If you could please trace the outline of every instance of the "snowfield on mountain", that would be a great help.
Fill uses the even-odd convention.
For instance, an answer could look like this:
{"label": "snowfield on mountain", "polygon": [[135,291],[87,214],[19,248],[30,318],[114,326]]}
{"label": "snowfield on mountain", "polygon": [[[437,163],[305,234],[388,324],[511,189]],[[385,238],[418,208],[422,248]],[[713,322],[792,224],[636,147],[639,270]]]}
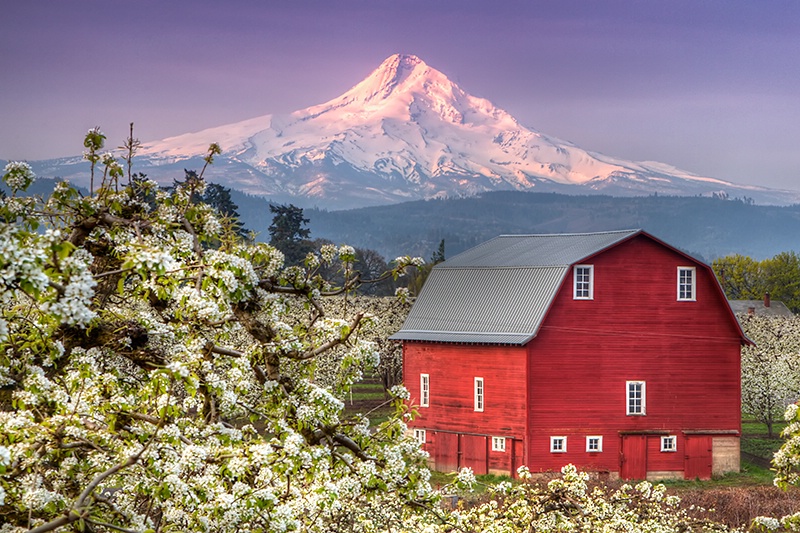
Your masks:
{"label": "snowfield on mountain", "polygon": [[[748,197],[760,203],[785,204],[800,202],[800,193],[735,184],[709,177],[698,176],[663,163],[627,161],[592,152],[521,125],[515,118],[486,99],[474,97],[416,56],[396,54],[388,58],[365,79],[337,98],[287,115],[268,115],[144,144],[135,162],[140,171],[163,183],[182,177],[182,169],[198,167],[199,155],[214,141],[224,149],[216,167],[207,174],[209,180],[253,194],[307,206],[325,204],[328,208],[337,209],[441,197],[456,197],[494,190],[519,190],[576,194],[601,193],[626,196],[655,194]],[[33,165],[40,175],[57,175],[80,182],[81,161],[75,158]]]}

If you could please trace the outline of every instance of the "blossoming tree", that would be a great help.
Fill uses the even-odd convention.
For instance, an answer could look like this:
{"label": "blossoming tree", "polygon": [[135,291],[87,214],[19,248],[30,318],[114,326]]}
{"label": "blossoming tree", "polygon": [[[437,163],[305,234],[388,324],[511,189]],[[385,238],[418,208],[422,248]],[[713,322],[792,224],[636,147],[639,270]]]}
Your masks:
{"label": "blossoming tree", "polygon": [[[340,298],[336,305],[324,305],[326,297],[345,295],[364,281],[353,267],[356,252],[350,246],[325,246],[298,266],[284,267],[282,254],[267,244],[243,242],[231,221],[195,199],[203,190],[202,172],[168,192],[145,180],[132,178],[128,151],[128,185],[121,185],[123,169],[109,154],[99,154],[105,137],[95,128],[85,138],[92,173],[89,196],[62,182],[47,199],[24,195],[34,178],[28,164],[9,163],[2,177],[10,191],[0,208],[0,533],[63,531],[154,533],[171,531],[344,532],[422,531],[426,532],[621,531],[670,532],[728,530],[680,509],[678,500],[646,482],[614,490],[589,488],[586,475],[569,466],[548,484],[533,483],[526,467],[519,469],[520,485],[504,482],[490,488],[485,503],[450,512],[435,505],[439,496],[430,486],[425,453],[405,433],[407,390],[393,387],[397,411],[389,420],[371,429],[365,417],[344,418],[342,400],[363,367],[376,364],[375,329],[366,329],[371,316],[351,299]],[[402,256],[385,275],[395,276],[422,261]],[[332,285],[318,274],[335,264],[341,271],[340,286]],[[466,468],[457,475],[452,489],[466,489],[476,481]],[[317,362],[331,353],[335,364]],[[212,144],[206,163],[220,150]]]}
{"label": "blossoming tree", "polygon": [[774,422],[780,419],[788,404],[797,401],[800,396],[800,317],[790,317],[747,315],[740,317],[744,332],[756,345],[742,348],[742,408],[744,413],[754,417],[766,425],[771,438]]}
{"label": "blossoming tree", "polygon": [[[192,200],[203,192],[202,173],[167,193],[149,181],[138,180],[122,186],[123,169],[111,156],[99,154],[104,136],[95,128],[86,137],[93,187],[87,197],[67,183],[59,183],[48,199],[24,196],[34,177],[27,163],[9,163],[2,176],[10,192],[0,206],[0,505],[0,531],[289,531],[381,531],[404,519],[410,509],[425,507],[435,498],[420,447],[404,435],[402,389],[397,389],[397,415],[371,431],[365,418],[344,419],[342,398],[356,373],[349,374],[328,389],[313,381],[316,358],[334,348],[341,351],[351,367],[375,364],[375,344],[360,333],[371,317],[350,307],[345,315],[334,315],[320,303],[325,297],[350,291],[363,282],[353,267],[354,249],[331,246],[306,258],[302,266],[284,268],[282,254],[267,244],[242,242],[229,222],[207,205]],[[337,264],[345,273],[343,286],[333,286],[316,274],[321,265]],[[419,260],[398,257],[387,276],[395,276]],[[210,164],[218,148],[213,144],[205,161]],[[287,310],[302,307],[301,318]]]}

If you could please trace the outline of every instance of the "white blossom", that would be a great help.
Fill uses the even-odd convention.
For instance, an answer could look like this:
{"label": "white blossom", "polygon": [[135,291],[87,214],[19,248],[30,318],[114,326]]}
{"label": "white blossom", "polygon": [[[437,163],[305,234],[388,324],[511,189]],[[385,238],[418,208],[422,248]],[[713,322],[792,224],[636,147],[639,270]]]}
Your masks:
{"label": "white blossom", "polygon": [[775,518],[759,516],[754,519],[754,524],[761,526],[769,530],[776,530],[781,527],[779,520]]}
{"label": "white blossom", "polygon": [[11,454],[8,448],[4,446],[0,446],[0,466],[11,466]]}
{"label": "white blossom", "polygon": [[5,165],[3,179],[8,186],[14,191],[24,190],[32,184],[36,178],[30,165],[26,162],[12,161]]}

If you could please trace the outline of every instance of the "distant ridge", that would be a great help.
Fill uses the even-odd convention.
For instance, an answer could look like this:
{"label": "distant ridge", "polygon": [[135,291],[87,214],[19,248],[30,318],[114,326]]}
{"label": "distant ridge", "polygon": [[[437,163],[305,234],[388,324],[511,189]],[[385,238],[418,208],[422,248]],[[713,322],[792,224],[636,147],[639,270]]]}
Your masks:
{"label": "distant ridge", "polygon": [[[732,254],[747,255],[759,260],[787,251],[800,251],[800,205],[786,206],[756,205],[741,201],[701,197],[660,196],[615,197],[603,195],[569,195],[512,191],[496,191],[463,198],[406,202],[401,204],[341,211],[307,209],[303,212],[310,220],[311,237],[376,250],[388,258],[409,254],[430,258],[444,239],[447,258],[499,235],[597,232],[640,228],[709,263],[715,258]],[[248,226],[258,230],[258,218],[252,218]]]}
{"label": "distant ridge", "polygon": [[[224,151],[207,175],[213,181],[253,194],[305,206],[320,205],[338,209],[395,203],[409,200],[465,196],[498,189],[579,194],[599,193],[626,196],[656,194],[753,198],[758,203],[787,204],[800,202],[800,193],[736,184],[683,171],[663,163],[627,161],[592,152],[520,125],[514,117],[485,99],[474,97],[416,56],[396,54],[388,58],[366,78],[336,99],[286,115],[269,115],[143,144],[135,169],[165,183],[182,177],[183,168],[199,168],[209,143],[218,142]],[[76,157],[34,163],[34,169],[42,175],[59,176],[79,182],[87,180],[86,164]]]}

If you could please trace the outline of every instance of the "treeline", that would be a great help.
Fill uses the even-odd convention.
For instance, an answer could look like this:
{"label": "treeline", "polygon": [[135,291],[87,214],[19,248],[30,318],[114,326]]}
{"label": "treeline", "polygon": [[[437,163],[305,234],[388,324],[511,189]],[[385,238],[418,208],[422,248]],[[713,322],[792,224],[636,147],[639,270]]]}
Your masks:
{"label": "treeline", "polygon": [[[431,265],[444,260],[444,240],[428,263],[419,267],[410,267],[407,275],[402,278],[389,277],[385,274],[394,267],[381,254],[374,250],[366,248],[354,247],[352,251],[353,262],[345,261],[343,266],[332,267],[327,262],[312,268],[317,270],[316,274],[331,282],[334,287],[345,287],[357,271],[363,284],[358,284],[356,291],[360,294],[372,296],[387,296],[395,294],[397,288],[407,288],[412,295],[417,295],[430,271]],[[338,244],[326,239],[311,239],[311,231],[306,226],[310,220],[304,216],[303,208],[288,204],[269,204],[269,210],[273,215],[272,222],[268,229],[269,243],[283,253],[286,266],[301,266],[310,267],[309,258],[326,255],[325,249],[335,249]],[[349,248],[349,244],[342,247]]]}
{"label": "treeline", "polygon": [[794,313],[800,313],[800,257],[794,250],[779,253],[772,257],[759,261],[747,256],[735,254],[716,259],[712,263],[712,267],[728,299],[741,300],[757,300],[763,298],[767,292],[771,299],[781,301]]}
{"label": "treeline", "polygon": [[576,196],[545,193],[509,192],[492,192],[473,197],[420,201],[343,211],[305,209],[312,233],[319,237],[373,249],[387,257],[405,254],[429,257],[444,238],[451,256],[501,234],[567,233],[640,228],[708,262],[716,258],[736,253],[757,258],[765,258],[797,247],[800,233],[800,206],[760,206],[744,200],[728,200],[715,198],[650,196],[646,197]]}

